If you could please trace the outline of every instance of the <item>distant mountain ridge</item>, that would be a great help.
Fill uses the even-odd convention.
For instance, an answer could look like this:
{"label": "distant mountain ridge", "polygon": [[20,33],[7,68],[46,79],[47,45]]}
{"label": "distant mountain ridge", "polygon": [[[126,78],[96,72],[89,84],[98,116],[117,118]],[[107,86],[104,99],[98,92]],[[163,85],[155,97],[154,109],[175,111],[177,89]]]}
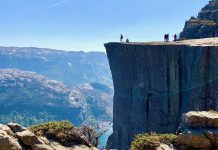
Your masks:
{"label": "distant mountain ridge", "polygon": [[[112,91],[106,91],[98,89],[92,86],[92,84],[104,87],[105,86],[98,83],[87,84],[84,86],[75,87],[71,89],[62,83],[54,80],[50,80],[34,72],[23,71],[16,69],[0,69],[0,108],[1,112],[0,117],[0,123],[7,123],[11,121],[20,123],[26,126],[43,122],[53,120],[63,120],[68,119],[76,125],[80,125],[91,120],[108,121],[112,121],[112,111],[110,110],[112,107]],[[106,87],[102,89],[110,90]],[[88,89],[85,87],[89,87]]]}
{"label": "distant mountain ridge", "polygon": [[85,83],[98,82],[112,87],[112,79],[110,70],[106,54],[103,52],[86,52],[78,51],[80,52],[70,51],[65,51],[49,49],[44,48],[26,47],[0,47],[0,69],[15,68],[28,71],[33,71],[45,76],[50,79],[52,79],[63,82],[65,84],[72,87],[73,86]]}

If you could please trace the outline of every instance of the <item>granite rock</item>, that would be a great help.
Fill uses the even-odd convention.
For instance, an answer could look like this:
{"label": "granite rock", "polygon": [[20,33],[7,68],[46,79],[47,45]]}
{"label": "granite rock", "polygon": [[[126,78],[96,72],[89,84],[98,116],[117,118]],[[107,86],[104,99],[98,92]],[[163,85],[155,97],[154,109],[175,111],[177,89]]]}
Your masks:
{"label": "granite rock", "polygon": [[212,0],[200,11],[197,17],[198,18],[192,17],[187,21],[186,20],[185,26],[183,30],[180,34],[180,38],[183,39],[190,39],[205,38],[214,37],[218,37],[218,0]]}
{"label": "granite rock", "polygon": [[111,148],[124,149],[128,149],[130,143],[136,134],[154,131],[158,133],[174,133],[180,124],[182,114],[191,110],[196,111],[200,111],[213,109],[217,109],[218,99],[218,66],[218,38],[209,38],[211,39],[189,40],[165,43],[160,42],[142,43],[109,43],[105,44],[112,74],[115,92],[114,95],[113,118],[113,134],[109,139],[108,144]]}

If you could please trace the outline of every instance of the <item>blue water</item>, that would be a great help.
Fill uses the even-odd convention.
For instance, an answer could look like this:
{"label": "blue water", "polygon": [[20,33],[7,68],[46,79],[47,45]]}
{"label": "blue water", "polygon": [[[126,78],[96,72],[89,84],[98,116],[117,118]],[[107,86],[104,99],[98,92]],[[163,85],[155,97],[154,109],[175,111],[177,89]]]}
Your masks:
{"label": "blue water", "polygon": [[107,143],[107,141],[109,137],[113,132],[112,126],[110,126],[108,131],[103,134],[100,138],[99,141],[99,145],[98,146],[99,148],[106,147]]}

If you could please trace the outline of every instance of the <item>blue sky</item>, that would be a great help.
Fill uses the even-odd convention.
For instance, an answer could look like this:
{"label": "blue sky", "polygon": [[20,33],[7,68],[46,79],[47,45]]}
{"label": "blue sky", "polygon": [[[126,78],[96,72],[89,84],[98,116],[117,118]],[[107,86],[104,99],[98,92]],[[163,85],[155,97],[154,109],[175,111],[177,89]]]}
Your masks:
{"label": "blue sky", "polygon": [[0,46],[27,46],[53,48],[56,49],[67,50],[100,51],[104,51],[103,43],[114,41],[119,41],[120,32],[124,34],[124,38],[128,38],[132,41],[137,41],[141,42],[146,41],[158,41],[162,40],[163,34],[168,33],[173,34],[178,33],[183,29],[185,21],[192,16],[197,16],[197,14],[204,5],[208,3],[209,0],[0,0]]}

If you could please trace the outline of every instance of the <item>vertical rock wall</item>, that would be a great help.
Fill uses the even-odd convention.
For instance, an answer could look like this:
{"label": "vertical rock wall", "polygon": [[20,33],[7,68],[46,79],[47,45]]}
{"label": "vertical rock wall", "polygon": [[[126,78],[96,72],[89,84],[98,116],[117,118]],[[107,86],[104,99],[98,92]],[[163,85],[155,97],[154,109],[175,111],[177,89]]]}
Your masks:
{"label": "vertical rock wall", "polygon": [[216,108],[216,97],[218,90],[218,47],[214,46],[201,46],[179,45],[180,44],[171,45],[127,44],[114,43],[105,44],[112,74],[114,85],[115,95],[114,93],[113,124],[113,128],[114,132],[107,143],[114,148],[126,150],[136,134],[154,131],[160,133],[166,133],[175,132],[180,122],[180,118],[181,114],[190,110],[208,110]]}

